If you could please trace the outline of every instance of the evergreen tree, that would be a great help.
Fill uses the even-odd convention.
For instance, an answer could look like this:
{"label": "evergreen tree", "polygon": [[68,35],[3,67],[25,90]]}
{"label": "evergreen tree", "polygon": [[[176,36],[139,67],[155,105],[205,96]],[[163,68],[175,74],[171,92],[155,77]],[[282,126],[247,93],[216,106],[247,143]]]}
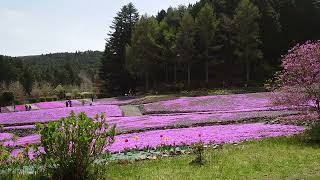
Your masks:
{"label": "evergreen tree", "polygon": [[241,0],[235,12],[234,19],[235,27],[236,54],[239,58],[245,65],[245,75],[246,87],[250,80],[251,71],[251,67],[252,63],[262,58],[262,53],[259,48],[260,43],[259,34],[259,26],[258,21],[260,17],[259,9],[252,3],[248,0]]}
{"label": "evergreen tree", "polygon": [[191,74],[190,70],[193,58],[194,58],[195,50],[195,33],[196,31],[195,22],[193,18],[190,14],[189,12],[185,12],[182,18],[181,22],[181,26],[177,35],[177,40],[176,44],[179,55],[182,60],[182,62],[187,64],[187,84],[188,88],[190,88]]}
{"label": "evergreen tree", "polygon": [[127,5],[123,6],[120,11],[114,19],[113,23],[110,27],[112,31],[109,35],[106,44],[102,59],[102,65],[100,71],[101,85],[101,89],[103,93],[110,95],[124,95],[129,89],[129,85],[128,85],[131,80],[126,68],[127,62],[126,63],[125,49],[127,44],[131,45],[131,36],[133,28],[139,17],[137,10],[131,2]]}
{"label": "evergreen tree", "polygon": [[173,64],[174,68],[174,83],[178,82],[177,81],[177,66],[178,62],[177,51],[176,44],[177,38],[177,34],[179,30],[182,16],[183,16],[182,12],[186,11],[185,7],[180,5],[179,9],[169,8],[168,7],[167,14],[167,15],[160,24],[160,31],[162,38],[161,36],[160,44],[162,45],[163,49],[163,56],[165,60],[166,78],[167,82],[168,80],[168,66],[169,64]]}
{"label": "evergreen tree", "polygon": [[198,43],[200,47],[199,48],[201,56],[204,59],[205,63],[205,81],[208,85],[209,81],[209,72],[208,68],[209,64],[209,53],[212,52],[218,48],[217,44],[216,43],[216,34],[219,22],[219,21],[216,16],[213,8],[210,4],[206,3],[197,16],[196,21],[197,26],[198,30],[199,41]]}
{"label": "evergreen tree", "polygon": [[33,79],[33,74],[30,68],[26,67],[25,67],[20,81],[23,87],[25,94],[30,95],[31,95],[31,93],[33,85],[34,77]]}
{"label": "evergreen tree", "polygon": [[156,41],[157,35],[159,31],[159,25],[156,19],[153,17],[142,16],[136,25],[133,32],[132,41],[132,45],[127,47],[127,56],[129,61],[128,66],[131,72],[135,74],[139,73],[144,74],[146,90],[150,89],[149,88],[149,83],[151,77],[156,87],[157,86],[156,81],[156,74],[161,58],[159,55],[161,51],[161,47]]}

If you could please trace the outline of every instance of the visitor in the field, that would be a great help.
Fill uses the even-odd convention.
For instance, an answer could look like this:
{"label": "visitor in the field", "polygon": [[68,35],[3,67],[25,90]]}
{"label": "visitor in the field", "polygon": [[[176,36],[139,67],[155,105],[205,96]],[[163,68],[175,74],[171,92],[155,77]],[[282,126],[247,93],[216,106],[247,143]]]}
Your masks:
{"label": "visitor in the field", "polygon": [[29,105],[28,108],[29,111],[33,110],[32,109],[31,105]]}
{"label": "visitor in the field", "polygon": [[29,106],[25,105],[25,111],[28,111],[28,107]]}
{"label": "visitor in the field", "polygon": [[72,102],[73,101],[69,100],[69,107],[72,107]]}
{"label": "visitor in the field", "polygon": [[69,107],[69,102],[68,101],[64,102],[66,103],[66,107]]}

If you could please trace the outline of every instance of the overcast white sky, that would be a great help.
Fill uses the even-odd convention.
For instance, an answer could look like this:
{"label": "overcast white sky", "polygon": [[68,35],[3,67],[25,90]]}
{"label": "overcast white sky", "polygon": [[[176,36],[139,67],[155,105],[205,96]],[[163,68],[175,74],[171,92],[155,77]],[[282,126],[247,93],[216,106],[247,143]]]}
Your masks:
{"label": "overcast white sky", "polygon": [[89,50],[103,50],[108,31],[113,18],[123,5],[132,1],[141,14],[155,15],[162,9],[167,9],[169,6],[176,7],[180,4],[188,5],[190,3],[194,3],[198,0],[107,0],[0,0],[0,55],[18,56],[42,54],[53,52],[69,52]]}

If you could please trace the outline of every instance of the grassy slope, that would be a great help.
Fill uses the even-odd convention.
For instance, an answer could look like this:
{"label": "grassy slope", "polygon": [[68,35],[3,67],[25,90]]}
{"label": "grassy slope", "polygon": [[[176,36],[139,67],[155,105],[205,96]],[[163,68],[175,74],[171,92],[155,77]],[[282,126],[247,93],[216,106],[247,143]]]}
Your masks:
{"label": "grassy slope", "polygon": [[216,150],[208,148],[205,153],[207,164],[201,167],[191,166],[188,163],[192,160],[192,156],[188,155],[165,158],[155,160],[143,161],[126,164],[113,164],[104,168],[105,176],[106,179],[218,179],[293,179],[320,179],[320,146],[304,144],[294,138],[277,138],[275,139],[269,139],[261,141],[248,142],[237,145],[227,145],[220,149]]}

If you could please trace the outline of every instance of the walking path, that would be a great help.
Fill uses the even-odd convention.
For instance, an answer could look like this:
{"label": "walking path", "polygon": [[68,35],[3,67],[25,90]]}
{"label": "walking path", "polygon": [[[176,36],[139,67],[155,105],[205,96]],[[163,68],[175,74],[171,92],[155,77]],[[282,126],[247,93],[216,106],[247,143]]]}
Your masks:
{"label": "walking path", "polygon": [[122,111],[123,112],[123,116],[127,117],[136,116],[142,116],[142,114],[140,110],[138,105],[127,105],[123,106],[120,106],[120,108]]}

